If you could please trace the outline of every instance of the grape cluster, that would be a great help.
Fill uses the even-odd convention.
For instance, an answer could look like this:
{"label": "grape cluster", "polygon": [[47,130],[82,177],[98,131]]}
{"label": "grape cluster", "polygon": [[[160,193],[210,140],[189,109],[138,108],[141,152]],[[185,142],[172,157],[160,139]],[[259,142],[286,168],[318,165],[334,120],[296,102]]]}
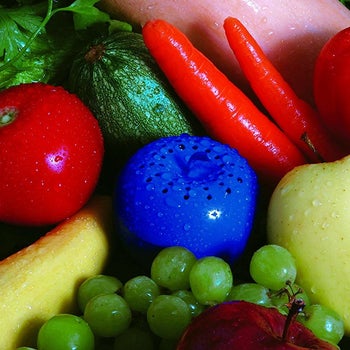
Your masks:
{"label": "grape cluster", "polygon": [[[295,283],[297,271],[294,259],[286,249],[275,245],[265,245],[253,253],[249,268],[251,281],[237,284],[233,281],[233,273],[229,264],[219,257],[211,256],[198,259],[187,249],[179,246],[164,248],[153,260],[150,271],[150,276],[142,275],[136,276],[123,283],[115,276],[101,275],[90,277],[81,284],[78,290],[78,304],[83,316],[65,314],[57,315],[44,323],[38,334],[37,344],[39,350],[61,350],[78,349],[82,350],[107,349],[150,350],[154,349],[167,350],[174,349],[183,332],[193,318],[212,305],[231,300],[243,300],[269,307],[276,307],[283,315],[288,313],[288,303],[293,296],[303,300],[305,307],[297,319],[312,330],[317,337],[337,345],[344,334],[344,326],[339,316],[332,310],[322,305],[311,303],[306,293]],[[22,346],[22,350],[31,348]]]}
{"label": "grape cluster", "polygon": [[[337,345],[344,335],[344,325],[339,315],[334,311],[324,305],[316,304],[312,304],[308,296],[305,292],[302,287],[296,284],[297,268],[293,257],[287,249],[277,245],[265,245],[256,251],[253,255],[250,262],[250,274],[255,283],[250,286],[245,286],[245,293],[250,296],[248,301],[262,304],[268,307],[277,307],[280,312],[287,315],[289,311],[288,304],[292,296],[303,301],[304,306],[302,312],[298,315],[297,320],[302,323],[314,333],[318,338]],[[231,293],[231,298],[236,300],[238,296],[234,292],[235,288],[244,288],[244,284],[232,288]],[[256,290],[260,287],[261,299],[253,291],[249,292],[250,288]],[[248,300],[242,295],[241,299]]]}

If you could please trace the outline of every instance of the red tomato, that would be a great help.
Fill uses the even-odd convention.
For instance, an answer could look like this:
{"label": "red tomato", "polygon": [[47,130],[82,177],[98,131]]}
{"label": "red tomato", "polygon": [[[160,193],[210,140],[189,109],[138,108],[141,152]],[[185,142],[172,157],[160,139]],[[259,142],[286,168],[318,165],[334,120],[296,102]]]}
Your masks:
{"label": "red tomato", "polygon": [[350,28],[346,28],[335,35],[324,45],[316,61],[314,73],[314,96],[316,105],[323,120],[326,125],[335,135],[338,139],[343,141],[350,151],[350,101],[348,92],[350,84]]}
{"label": "red tomato", "polygon": [[16,86],[0,92],[0,221],[22,225],[42,225],[55,224],[74,213],[84,205],[91,195],[96,185],[100,173],[103,156],[103,139],[97,121],[87,107],[74,95],[69,93],[62,88],[40,83],[33,83]]}

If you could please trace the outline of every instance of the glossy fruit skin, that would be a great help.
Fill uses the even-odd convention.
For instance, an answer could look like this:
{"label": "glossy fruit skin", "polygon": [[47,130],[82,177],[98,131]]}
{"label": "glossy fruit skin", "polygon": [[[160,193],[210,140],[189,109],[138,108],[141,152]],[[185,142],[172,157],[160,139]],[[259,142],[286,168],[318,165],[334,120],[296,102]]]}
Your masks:
{"label": "glossy fruit skin", "polygon": [[59,314],[54,316],[45,322],[40,329],[38,335],[38,350],[68,350],[73,349],[90,350],[94,350],[94,335],[87,322],[80,317],[69,314]]}
{"label": "glossy fruit skin", "polygon": [[85,105],[74,95],[61,88],[39,83],[16,85],[0,93],[0,119],[7,109],[11,109],[16,115],[14,121],[0,127],[0,221],[22,225],[38,226],[58,223],[78,210],[84,205],[91,195],[97,183],[101,168],[104,150],[102,135],[97,121]]}
{"label": "glossy fruit skin", "polygon": [[283,178],[274,191],[270,199],[267,215],[267,239],[270,244],[275,244],[285,247],[294,257],[297,267],[297,277],[296,281],[308,295],[312,304],[321,304],[334,310],[340,315],[344,323],[346,336],[350,336],[350,320],[348,316],[350,312],[350,306],[348,302],[348,286],[350,282],[350,263],[349,259],[350,245],[350,237],[344,233],[350,231],[350,219],[348,212],[350,181],[350,155],[335,162],[311,164],[296,168]]}
{"label": "glossy fruit skin", "polygon": [[254,220],[258,187],[257,176],[247,162],[235,149],[207,137],[183,135],[160,138],[141,148],[127,163],[117,181],[114,196],[115,213],[122,239],[138,259],[149,252],[154,254],[164,247],[175,246],[182,246],[188,249],[198,258],[209,255],[216,255],[233,262],[244,251]]}
{"label": "glossy fruit skin", "polygon": [[314,96],[316,105],[325,124],[335,135],[338,139],[342,140],[349,151],[350,149],[350,102],[348,94],[348,90],[350,83],[350,27],[337,33],[324,45],[317,58],[314,71]]}
{"label": "glossy fruit skin", "polygon": [[33,320],[49,320],[52,316],[62,313],[71,313],[78,314],[77,291],[77,286],[89,276],[100,274],[105,270],[111,254],[111,233],[113,229],[113,219],[112,202],[110,196],[94,196],[84,208],[68,219],[57,225],[34,243],[0,261],[0,287],[1,293],[0,314],[0,328],[5,336],[0,338],[0,350],[12,350],[24,344],[32,346],[36,343],[37,333],[42,322],[33,322]]}
{"label": "glossy fruit skin", "polygon": [[318,339],[308,329],[298,322],[294,322],[290,325],[288,342],[281,339],[285,322],[285,318],[276,308],[270,308],[243,301],[232,301],[218,304],[206,310],[192,321],[185,331],[177,347],[177,350],[229,350],[234,349],[257,350],[269,350],[273,349],[278,350],[306,349],[335,350],[336,346]]}
{"label": "glossy fruit skin", "polygon": [[199,122],[175,93],[146,47],[141,34],[136,32],[118,31],[105,38],[99,38],[93,42],[77,56],[72,65],[69,78],[69,84],[70,90],[77,94],[90,109],[98,120],[105,139],[106,154],[108,155],[108,165],[119,168],[126,162],[131,155],[144,145],[161,137],[183,133],[196,134],[204,132]]}

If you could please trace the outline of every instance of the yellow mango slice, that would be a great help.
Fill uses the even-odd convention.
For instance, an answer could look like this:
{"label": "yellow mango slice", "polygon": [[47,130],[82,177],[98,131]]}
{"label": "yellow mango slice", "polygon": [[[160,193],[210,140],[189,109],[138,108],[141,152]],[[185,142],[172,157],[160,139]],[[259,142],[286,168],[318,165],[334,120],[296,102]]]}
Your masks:
{"label": "yellow mango slice", "polygon": [[12,350],[20,346],[35,346],[37,333],[42,323],[57,313],[72,313],[77,311],[76,295],[78,287],[82,281],[88,277],[102,272],[107,263],[110,250],[110,237],[113,227],[111,198],[107,196],[96,196],[80,211],[60,224],[29,246],[10,256],[0,262],[0,327],[2,335],[0,339],[0,350]]}

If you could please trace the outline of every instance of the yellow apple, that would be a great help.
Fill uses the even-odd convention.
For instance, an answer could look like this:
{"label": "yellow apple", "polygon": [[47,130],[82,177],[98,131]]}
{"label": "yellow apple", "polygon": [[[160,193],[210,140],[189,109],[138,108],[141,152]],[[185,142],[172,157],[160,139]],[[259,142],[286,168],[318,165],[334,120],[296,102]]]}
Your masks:
{"label": "yellow apple", "polygon": [[312,302],[322,304],[331,308],[341,316],[344,322],[346,336],[350,334],[350,155],[335,162],[304,165],[296,168],[290,172],[282,179],[273,192],[268,209],[267,228],[268,242],[283,246],[288,249],[295,258],[297,265],[297,281],[306,291]]}
{"label": "yellow apple", "polygon": [[106,264],[110,250],[110,235],[113,227],[111,198],[107,196],[97,196],[75,215],[65,221],[34,243],[0,262],[0,327],[2,334],[0,338],[0,350],[13,350],[19,346],[35,346],[37,332],[44,321],[56,314],[77,311],[77,288],[82,281],[88,277],[102,272]]}

